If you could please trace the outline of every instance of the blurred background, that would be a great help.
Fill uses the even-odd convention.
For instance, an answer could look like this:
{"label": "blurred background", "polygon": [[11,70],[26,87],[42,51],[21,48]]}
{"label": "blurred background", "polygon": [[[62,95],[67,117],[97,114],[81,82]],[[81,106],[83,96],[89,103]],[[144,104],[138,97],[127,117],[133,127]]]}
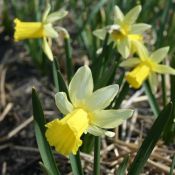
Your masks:
{"label": "blurred background", "polygon": [[[43,174],[38,162],[41,161],[35,138],[33,125],[31,95],[31,88],[34,86],[38,90],[45,113],[46,119],[54,118],[59,114],[54,103],[54,95],[56,91],[54,87],[52,77],[51,64],[46,57],[41,48],[41,43],[40,39],[34,40],[28,40],[20,42],[14,42],[13,36],[14,30],[14,19],[18,18],[23,21],[41,21],[42,14],[46,6],[46,0],[0,0],[0,174],[5,175],[26,175]],[[112,9],[116,3],[125,13],[137,4],[142,4],[142,10],[137,22],[144,22],[152,25],[152,29],[145,34],[146,45],[152,50],[169,45],[170,49],[169,55],[165,62],[175,68],[175,5],[175,0],[96,0],[92,1],[88,0],[51,0],[52,11],[64,8],[69,11],[69,15],[56,25],[66,28],[71,36],[71,40],[74,70],[85,63],[91,64],[97,57],[96,51],[100,48],[102,43],[92,33],[94,30],[113,23],[112,14]],[[138,91],[130,90],[127,100],[123,102],[122,106],[129,106],[136,108],[136,112],[132,119],[122,127],[121,141],[109,139],[103,139],[102,146],[102,174],[114,174],[115,169],[121,161],[120,158],[128,152],[134,155],[142,138],[144,138],[154,119],[146,97],[141,88]],[[174,152],[174,125],[172,125],[170,130],[166,139],[167,144],[158,143],[158,148],[151,158],[145,169],[143,174],[167,174],[167,169],[170,165],[172,156]],[[171,99],[175,99],[175,77],[168,76],[160,79],[160,84],[156,96],[159,100],[160,106],[165,104]],[[63,38],[60,36],[58,42],[54,42],[52,49],[61,71],[66,81],[65,55]],[[63,174],[71,174],[71,169],[68,160],[63,156],[56,154],[56,159]],[[110,56],[115,58],[109,65],[109,70],[115,70],[113,76],[116,76],[116,82],[121,84],[120,79],[125,73],[121,68],[116,69],[112,66],[116,64],[116,54],[115,50]],[[92,174],[92,157],[84,153],[82,155],[86,169],[86,174]],[[166,81],[166,88],[162,86],[161,81]],[[167,99],[162,98],[164,92]],[[111,82],[108,78],[106,81]]]}

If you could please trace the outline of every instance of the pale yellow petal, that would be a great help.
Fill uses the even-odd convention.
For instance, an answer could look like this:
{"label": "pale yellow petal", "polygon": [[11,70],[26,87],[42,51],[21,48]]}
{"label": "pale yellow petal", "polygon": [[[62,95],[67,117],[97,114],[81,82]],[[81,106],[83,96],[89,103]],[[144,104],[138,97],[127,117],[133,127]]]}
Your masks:
{"label": "pale yellow petal", "polygon": [[93,83],[92,74],[90,68],[87,66],[81,66],[83,67],[79,68],[73,77],[69,85],[69,94],[71,101],[74,106],[74,107],[78,107],[83,103],[85,99],[91,95],[93,91]]}
{"label": "pale yellow petal", "polygon": [[130,109],[120,109],[118,110],[105,110],[95,111],[93,114],[93,118],[92,116],[91,122],[95,125],[96,125],[101,128],[114,128],[120,125],[121,124],[127,119],[132,116],[134,111]]}
{"label": "pale yellow petal", "polygon": [[107,29],[105,28],[101,28],[103,29],[98,29],[94,31],[93,30],[93,34],[97,37],[102,40],[104,40],[107,32]]}
{"label": "pale yellow petal", "polygon": [[55,97],[55,101],[57,106],[61,113],[65,115],[69,113],[73,110],[73,108],[72,104],[68,101],[67,96],[65,92],[60,92],[56,93]]}
{"label": "pale yellow petal", "polygon": [[159,65],[161,64],[157,65],[154,67],[154,71],[158,73],[165,74],[170,74],[175,75],[175,69],[170,67],[171,66],[163,65]]}
{"label": "pale yellow petal", "polygon": [[115,4],[114,11],[114,22],[115,24],[119,24],[123,21],[124,17],[123,13],[122,12],[118,6],[116,5]]}
{"label": "pale yellow petal", "polygon": [[44,12],[42,17],[42,21],[45,22],[48,15],[51,9],[51,7],[49,3],[47,3],[46,8]]}
{"label": "pale yellow petal", "polygon": [[131,24],[135,23],[135,22],[137,19],[140,13],[142,8],[140,7],[142,6],[138,5],[137,6],[133,8],[125,15],[124,20],[123,22],[127,25],[131,25]]}
{"label": "pale yellow petal", "polygon": [[61,19],[65,17],[68,13],[68,12],[63,9],[59,9],[61,10],[52,13],[47,16],[46,21],[48,23],[52,23],[56,22],[56,21]]}
{"label": "pale yellow petal", "polygon": [[101,136],[105,135],[109,137],[112,137],[116,134],[114,132],[108,131],[105,130],[94,125],[92,125],[88,128],[88,132],[93,135],[96,136]]}
{"label": "pale yellow petal", "polygon": [[150,59],[153,59],[156,63],[160,63],[167,55],[169,50],[169,47],[165,47],[161,48],[152,53],[150,57],[152,58]]}
{"label": "pale yellow petal", "polygon": [[156,74],[157,73],[152,72],[149,76],[148,79],[153,93],[155,93],[157,90],[158,83],[158,79],[156,78],[158,78]]}
{"label": "pale yellow petal", "polygon": [[107,86],[103,88],[99,89],[94,92],[93,93],[89,98],[88,97],[86,101],[86,105],[88,109],[88,110],[92,111],[100,109],[103,109],[110,105],[110,104],[116,95],[117,95],[119,87],[117,84],[115,84],[113,85]]}
{"label": "pale yellow petal", "polygon": [[120,65],[120,67],[132,67],[137,66],[140,62],[141,61],[137,58],[130,58],[126,60],[121,62]]}
{"label": "pale yellow petal", "polygon": [[44,28],[45,34],[46,36],[52,38],[58,38],[58,34],[53,27],[52,24],[47,24],[43,26],[45,27]]}
{"label": "pale yellow petal", "polygon": [[122,56],[123,58],[127,58],[130,54],[131,44],[129,40],[127,39],[129,38],[124,38],[126,39],[120,40],[117,44],[118,51]]}
{"label": "pale yellow petal", "polygon": [[131,32],[129,33],[136,34],[141,34],[145,31],[151,28],[151,25],[150,25],[143,23],[136,23],[138,24],[133,24],[131,27]]}
{"label": "pale yellow petal", "polygon": [[149,53],[147,49],[141,42],[137,41],[132,41],[134,42],[134,46],[136,49],[140,59],[143,61],[144,61],[144,60],[149,58]]}
{"label": "pale yellow petal", "polygon": [[45,54],[46,54],[50,61],[53,61],[54,57],[53,59],[53,55],[51,49],[49,45],[49,43],[48,43],[46,38],[43,39],[43,43],[42,47]]}

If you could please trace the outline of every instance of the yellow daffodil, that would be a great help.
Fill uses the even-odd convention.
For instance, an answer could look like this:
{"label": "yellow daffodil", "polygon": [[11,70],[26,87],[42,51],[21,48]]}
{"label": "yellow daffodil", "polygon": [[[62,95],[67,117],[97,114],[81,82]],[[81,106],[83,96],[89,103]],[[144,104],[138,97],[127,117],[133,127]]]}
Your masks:
{"label": "yellow daffodil", "polygon": [[157,86],[157,80],[156,73],[166,74],[170,74],[175,75],[175,69],[172,68],[166,65],[159,64],[166,56],[168,52],[169,48],[170,47],[164,47],[157,50],[150,54],[147,49],[143,46],[142,46],[138,52],[139,58],[131,58],[127,60],[122,62],[120,65],[123,67],[134,67],[132,71],[126,74],[126,79],[131,86],[136,89],[140,87],[147,78],[148,78],[150,85],[154,92]]}
{"label": "yellow daffodil", "polygon": [[83,66],[76,72],[70,83],[68,87],[70,102],[64,92],[58,92],[55,97],[56,104],[61,113],[65,115],[64,119],[56,119],[46,124],[47,129],[46,132],[46,137],[50,145],[55,147],[56,151],[64,155],[67,155],[71,153],[76,154],[78,149],[82,143],[81,137],[83,133],[87,133],[88,132],[96,136],[106,135],[111,137],[114,136],[114,133],[106,130],[108,128],[114,128],[121,124],[125,120],[133,114],[133,110],[127,109],[121,109],[117,110],[111,109],[105,110],[106,107],[110,105],[117,93],[119,88],[117,84],[109,85],[111,86],[104,87],[93,92],[93,82],[92,75],[91,71],[88,66]]}
{"label": "yellow daffodil", "polygon": [[54,38],[58,38],[58,35],[57,30],[58,32],[63,31],[67,31],[63,28],[59,27],[54,28],[53,25],[57,20],[59,20],[67,15],[67,11],[66,11],[62,9],[60,10],[49,14],[51,8],[49,4],[48,4],[46,9],[43,15],[42,20],[41,22],[23,22],[16,18],[14,21],[15,25],[15,30],[14,37],[15,41],[18,41],[26,39],[42,38],[43,40],[43,45],[42,43],[43,50],[50,60],[53,61],[53,55],[51,49],[51,39]]}
{"label": "yellow daffodil", "polygon": [[114,9],[114,24],[101,29],[96,30],[93,32],[95,36],[96,36],[100,39],[104,40],[105,37],[107,32],[109,32],[110,37],[109,39],[109,43],[112,42],[117,46],[118,50],[118,51],[122,56],[122,57],[126,58],[131,54],[135,52],[139,49],[138,46],[143,43],[143,35],[142,37],[143,32],[151,27],[150,25],[143,23],[139,23],[135,24],[135,20],[136,21],[141,10],[141,6],[139,5],[131,9],[124,17],[124,15],[118,6],[115,6]]}

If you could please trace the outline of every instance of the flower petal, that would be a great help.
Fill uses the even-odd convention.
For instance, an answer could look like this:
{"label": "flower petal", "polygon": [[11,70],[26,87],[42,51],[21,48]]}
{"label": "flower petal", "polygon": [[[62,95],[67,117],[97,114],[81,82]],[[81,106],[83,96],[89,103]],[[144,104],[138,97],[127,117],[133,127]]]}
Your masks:
{"label": "flower petal", "polygon": [[161,64],[157,65],[154,67],[154,71],[158,73],[165,74],[170,74],[175,75],[175,69],[174,69],[169,66],[165,65],[159,65]]}
{"label": "flower petal", "polygon": [[44,25],[44,31],[47,37],[53,38],[57,38],[58,36],[58,34],[53,27],[52,24],[49,23],[49,24]]}
{"label": "flower petal", "polygon": [[84,132],[86,132],[88,128],[89,124],[87,113],[81,109],[78,109],[73,111],[60,120],[57,119],[50,122],[46,124],[47,129],[45,134],[48,141],[50,145],[55,147],[56,151],[64,155],[67,155],[71,153],[76,154],[78,149],[81,145],[82,144],[82,140],[80,138]]}
{"label": "flower petal", "polygon": [[169,47],[164,47],[162,48],[161,48],[152,53],[150,57],[157,63],[160,63],[166,56],[169,50]]}
{"label": "flower petal", "polygon": [[147,49],[141,42],[137,41],[132,41],[134,42],[134,46],[136,49],[140,59],[144,61],[145,59],[149,58],[149,54]]}
{"label": "flower petal", "polygon": [[135,23],[136,19],[137,20],[139,13],[140,15],[141,10],[141,6],[139,5],[137,5],[137,6],[133,8],[125,15],[124,20],[123,22],[128,25],[130,25],[134,23]]}
{"label": "flower petal", "polygon": [[105,130],[98,127],[94,125],[92,125],[88,128],[88,132],[93,135],[96,136],[100,136],[105,135],[109,137],[112,137],[116,134],[114,132],[108,131]]}
{"label": "flower petal", "polygon": [[48,43],[46,38],[43,38],[43,40],[42,47],[45,54],[46,54],[50,61],[53,61],[53,55],[50,47]]}
{"label": "flower petal", "polygon": [[143,23],[139,23],[137,24],[133,24],[131,28],[131,33],[134,34],[141,34],[145,31],[151,28],[151,25],[150,25]]}
{"label": "flower petal", "polygon": [[120,63],[120,66],[123,67],[132,67],[137,66],[140,62],[141,61],[137,58],[130,58]]}
{"label": "flower petal", "polygon": [[118,6],[116,5],[115,4],[114,11],[114,22],[115,24],[119,24],[123,21],[124,17],[123,13],[122,12]]}
{"label": "flower petal", "polygon": [[157,89],[158,83],[158,81],[156,73],[152,72],[149,76],[148,79],[153,93],[155,93]]}
{"label": "flower petal", "polygon": [[118,110],[105,110],[95,111],[93,114],[93,118],[92,116],[91,122],[95,125],[96,125],[101,128],[114,128],[118,126],[123,123],[126,119],[132,116],[134,111],[130,109],[120,109]]}
{"label": "flower petal", "polygon": [[65,92],[58,92],[57,94],[56,92],[55,99],[56,105],[62,114],[66,115],[66,114],[70,113],[73,109],[73,108],[72,104],[68,101],[67,96]]}
{"label": "flower petal", "polygon": [[49,3],[47,3],[46,8],[44,12],[42,17],[42,21],[45,22],[48,15],[51,9],[51,7]]}
{"label": "flower petal", "polygon": [[71,101],[74,106],[74,107],[78,107],[81,103],[83,103],[85,99],[91,95],[93,90],[93,82],[92,75],[91,71],[89,67],[85,65],[78,69],[74,76],[73,77],[69,85],[69,94]]}
{"label": "flower petal", "polygon": [[107,32],[107,29],[105,28],[101,28],[103,29],[98,29],[94,31],[93,30],[93,34],[97,37],[102,40],[104,40]]}
{"label": "flower petal", "polygon": [[117,43],[117,47],[119,52],[122,56],[123,58],[127,58],[130,54],[130,50],[131,44],[129,40],[127,39],[129,38],[126,38],[122,40]]}
{"label": "flower petal", "polygon": [[59,20],[64,17],[69,13],[63,9],[59,9],[61,10],[54,12],[47,16],[46,21],[48,23],[53,23],[58,20]]}
{"label": "flower petal", "polygon": [[116,95],[118,91],[119,87],[117,84],[113,84],[115,85],[111,85],[97,90],[90,96],[89,97],[86,101],[86,105],[88,109],[88,110],[92,111],[100,109],[103,109],[107,107],[112,101]]}

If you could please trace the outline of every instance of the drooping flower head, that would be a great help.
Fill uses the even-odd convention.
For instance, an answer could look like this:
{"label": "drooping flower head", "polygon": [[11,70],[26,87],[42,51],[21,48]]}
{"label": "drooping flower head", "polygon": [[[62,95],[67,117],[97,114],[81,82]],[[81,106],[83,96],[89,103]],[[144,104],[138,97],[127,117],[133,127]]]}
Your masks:
{"label": "drooping flower head", "polygon": [[125,67],[133,67],[133,70],[130,72],[126,74],[126,79],[131,86],[136,89],[140,87],[147,78],[148,78],[150,84],[153,91],[156,89],[157,85],[157,78],[156,73],[166,74],[170,74],[175,75],[175,69],[171,68],[170,66],[159,64],[166,56],[168,52],[169,48],[170,47],[164,47],[157,50],[150,54],[146,48],[147,47],[142,46],[138,52],[139,58],[131,58],[121,63],[120,66]]}
{"label": "drooping flower head", "polygon": [[48,4],[46,9],[43,14],[42,21],[40,22],[23,22],[16,18],[14,21],[15,25],[15,30],[14,37],[15,41],[19,41],[27,39],[42,38],[43,40],[43,45],[42,43],[43,50],[50,60],[53,61],[53,55],[51,49],[51,40],[54,38],[58,38],[58,33],[59,31],[63,31],[66,32],[65,28],[59,27],[54,28],[53,25],[57,20],[59,20],[67,15],[68,12],[62,9],[60,10],[49,14],[51,8],[49,4]]}
{"label": "drooping flower head", "polygon": [[111,33],[110,34],[109,43],[112,42],[117,46],[118,50],[118,51],[122,56],[122,57],[126,58],[131,54],[135,52],[140,48],[138,48],[143,42],[143,35],[142,37],[143,32],[151,27],[150,25],[143,23],[135,23],[138,17],[141,10],[141,6],[139,5],[130,10],[124,17],[124,15],[118,6],[116,5],[114,8],[114,24],[101,29],[96,30],[93,32],[95,36],[96,36],[101,39],[104,40],[105,37],[107,32]]}
{"label": "drooping flower head", "polygon": [[113,136],[115,133],[105,130],[108,128],[114,128],[121,124],[125,120],[132,115],[133,111],[134,110],[126,109],[113,110],[115,109],[104,110],[108,107],[116,95],[118,91],[118,85],[116,84],[101,88],[93,92],[93,81],[91,71],[88,66],[83,66],[76,72],[70,83],[68,88],[70,101],[68,100],[67,95],[63,92],[58,92],[55,97],[56,104],[61,113],[66,116],[62,119],[56,119],[46,124],[47,129],[46,132],[46,137],[50,145],[55,147],[56,151],[64,155],[67,155],[71,153],[75,154],[82,143],[81,137],[83,133],[87,133],[88,132],[96,136],[106,135],[109,136]]}

